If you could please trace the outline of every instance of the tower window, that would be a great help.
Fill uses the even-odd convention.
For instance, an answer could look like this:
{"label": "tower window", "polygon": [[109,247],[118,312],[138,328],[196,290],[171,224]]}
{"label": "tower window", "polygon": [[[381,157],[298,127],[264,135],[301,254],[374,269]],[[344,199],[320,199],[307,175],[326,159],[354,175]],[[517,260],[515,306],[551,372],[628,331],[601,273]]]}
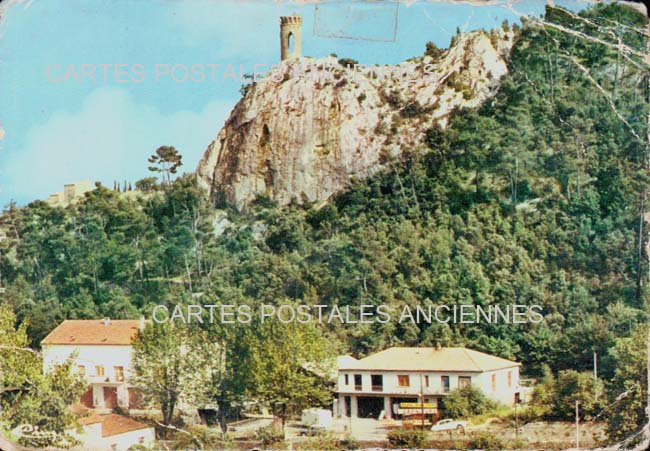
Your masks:
{"label": "tower window", "polygon": [[287,47],[290,52],[293,52],[294,50],[294,44],[295,38],[292,32],[290,32],[287,38]]}

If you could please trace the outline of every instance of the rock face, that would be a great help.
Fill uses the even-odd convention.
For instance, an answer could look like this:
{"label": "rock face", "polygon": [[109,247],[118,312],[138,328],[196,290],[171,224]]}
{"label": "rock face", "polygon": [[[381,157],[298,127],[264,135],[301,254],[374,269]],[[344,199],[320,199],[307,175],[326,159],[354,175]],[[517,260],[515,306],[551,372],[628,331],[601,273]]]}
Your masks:
{"label": "rock face", "polygon": [[216,203],[229,202],[242,209],[261,194],[283,205],[293,200],[322,201],[346,187],[352,180],[365,177],[382,168],[384,163],[406,149],[422,148],[425,131],[437,123],[444,127],[453,108],[476,107],[495,92],[503,75],[507,73],[506,59],[513,42],[513,32],[500,30],[490,33],[478,32],[456,35],[449,49],[437,55],[416,58],[398,66],[380,66],[371,73],[367,69],[343,66],[333,57],[315,60],[305,58],[281,63],[272,74],[251,85],[235,107],[216,139],[207,149],[197,169],[198,179]]}

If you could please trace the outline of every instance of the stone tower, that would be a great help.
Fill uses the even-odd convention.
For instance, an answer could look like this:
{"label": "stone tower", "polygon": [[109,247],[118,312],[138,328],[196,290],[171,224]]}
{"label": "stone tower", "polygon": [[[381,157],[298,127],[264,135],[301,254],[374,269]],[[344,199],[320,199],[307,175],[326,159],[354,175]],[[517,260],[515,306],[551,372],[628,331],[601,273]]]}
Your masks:
{"label": "stone tower", "polygon": [[302,20],[301,16],[295,14],[291,16],[284,16],[280,17],[280,32],[281,54],[281,61],[291,59],[300,58],[301,54],[301,42]]}

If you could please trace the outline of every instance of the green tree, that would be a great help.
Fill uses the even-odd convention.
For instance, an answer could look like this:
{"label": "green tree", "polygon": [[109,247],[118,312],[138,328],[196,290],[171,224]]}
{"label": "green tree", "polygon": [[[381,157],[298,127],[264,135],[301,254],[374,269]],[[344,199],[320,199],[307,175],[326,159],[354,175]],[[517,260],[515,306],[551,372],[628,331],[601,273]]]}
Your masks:
{"label": "green tree", "polygon": [[69,408],[86,389],[86,384],[82,377],[74,373],[74,355],[61,364],[44,375],[42,371],[42,359],[38,352],[28,347],[29,339],[26,333],[26,323],[16,326],[16,317],[9,305],[3,303],[0,307],[0,421],[5,422],[12,428],[23,426],[39,431],[38,435],[26,435],[19,440],[24,444],[34,446],[54,446],[67,447],[75,443],[74,439],[65,431],[77,425],[76,419]]}
{"label": "green tree", "polygon": [[632,337],[619,339],[612,352],[614,358],[616,362],[616,371],[609,392],[611,405],[608,409],[607,424],[610,438],[618,440],[626,438],[638,432],[650,422],[646,410],[648,397],[647,376],[648,360],[647,349],[650,338],[647,325],[642,325],[635,329]]}
{"label": "green tree", "polygon": [[333,355],[331,345],[319,329],[311,325],[294,322],[286,323],[268,319],[264,322],[253,323],[244,331],[241,343],[249,350],[243,357],[238,376],[247,381],[247,391],[250,396],[268,405],[276,416],[282,419],[283,428],[287,418],[301,412],[304,408],[327,404],[331,395],[326,381],[331,370],[329,366]]}
{"label": "green tree", "polygon": [[550,415],[556,419],[571,420],[575,418],[575,405],[578,401],[580,416],[583,420],[588,420],[592,419],[601,412],[605,405],[604,386],[603,382],[599,379],[595,381],[593,373],[587,372],[580,372],[573,370],[560,371],[554,382],[553,389],[553,400]]}
{"label": "green tree", "polygon": [[146,177],[135,182],[135,186],[137,190],[144,192],[149,192],[156,191],[158,188],[157,179],[154,177]]}
{"label": "green tree", "polygon": [[210,362],[205,360],[205,354],[195,352],[195,346],[188,328],[168,322],[163,324],[155,322],[146,326],[136,337],[133,342],[133,365],[134,375],[131,382],[141,391],[144,401],[156,406],[161,410],[164,425],[171,425],[174,419],[174,415],[180,402],[192,400],[196,395],[206,373],[206,366]]}
{"label": "green tree", "polygon": [[178,169],[182,166],[182,156],[174,146],[162,146],[155,150],[154,154],[149,157],[148,162],[153,165],[148,167],[150,171],[163,174],[163,180],[169,185],[171,182],[171,175],[176,174]]}

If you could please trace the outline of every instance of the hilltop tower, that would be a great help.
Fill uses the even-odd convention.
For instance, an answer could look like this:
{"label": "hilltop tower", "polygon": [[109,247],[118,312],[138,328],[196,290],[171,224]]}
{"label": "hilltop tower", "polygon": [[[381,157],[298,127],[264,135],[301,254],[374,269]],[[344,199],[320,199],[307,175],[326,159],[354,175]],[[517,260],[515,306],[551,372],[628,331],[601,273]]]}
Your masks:
{"label": "hilltop tower", "polygon": [[284,16],[280,17],[280,32],[281,54],[281,61],[292,59],[300,58],[301,54],[301,47],[302,17],[294,13],[292,16]]}

